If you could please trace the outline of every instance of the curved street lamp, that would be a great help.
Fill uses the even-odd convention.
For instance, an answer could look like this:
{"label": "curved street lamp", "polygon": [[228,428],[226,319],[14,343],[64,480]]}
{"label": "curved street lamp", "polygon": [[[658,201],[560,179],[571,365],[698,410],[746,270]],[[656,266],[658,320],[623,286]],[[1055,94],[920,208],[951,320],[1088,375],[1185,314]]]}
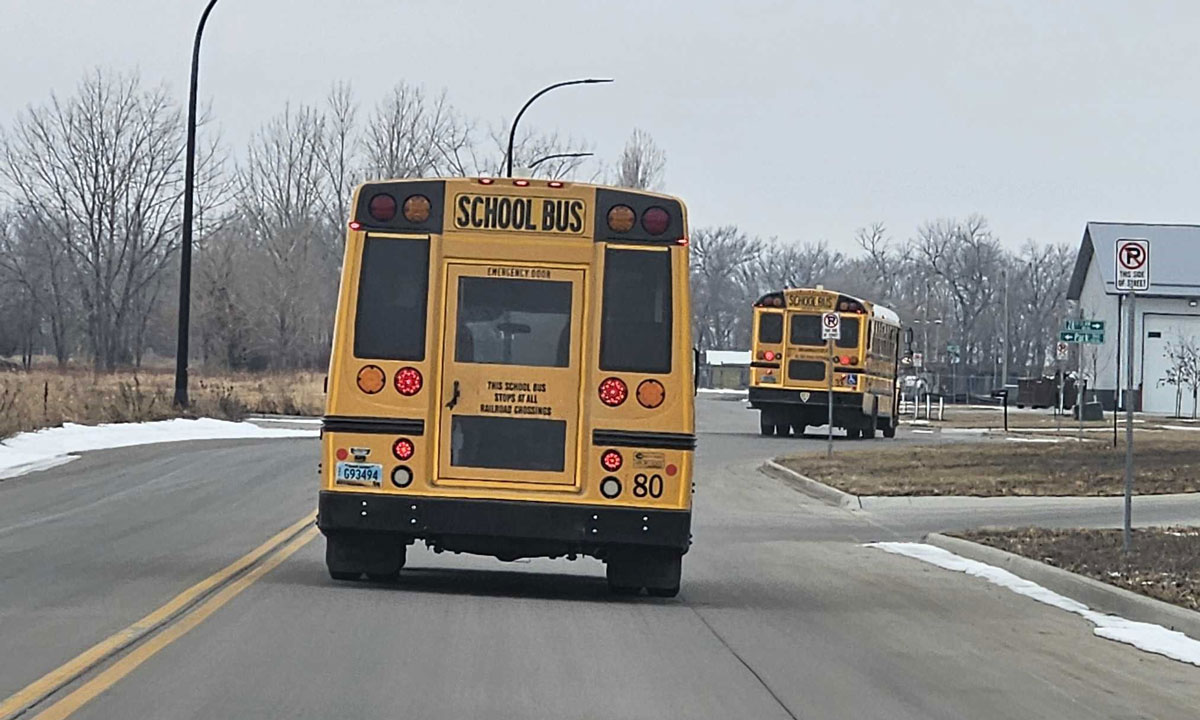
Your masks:
{"label": "curved street lamp", "polygon": [[574,152],[572,153],[559,153],[543,156],[527,166],[531,170],[540,164],[551,159],[573,158],[593,156],[595,153],[587,152]]}
{"label": "curved street lamp", "polygon": [[192,248],[195,159],[195,146],[198,78],[201,41],[206,22],[217,1],[209,0],[200,18],[195,35],[192,55],[187,125],[184,201],[182,227],[180,282],[174,404],[184,409],[189,405],[187,369],[189,346],[191,252]]}
{"label": "curved street lamp", "polygon": [[609,83],[613,82],[612,78],[605,79],[587,78],[555,83],[544,88],[532,96],[523,106],[517,114],[510,129],[510,133],[506,155],[506,176],[511,178],[513,170],[513,149],[517,127],[522,116],[532,103],[545,94],[557,88],[574,85]]}

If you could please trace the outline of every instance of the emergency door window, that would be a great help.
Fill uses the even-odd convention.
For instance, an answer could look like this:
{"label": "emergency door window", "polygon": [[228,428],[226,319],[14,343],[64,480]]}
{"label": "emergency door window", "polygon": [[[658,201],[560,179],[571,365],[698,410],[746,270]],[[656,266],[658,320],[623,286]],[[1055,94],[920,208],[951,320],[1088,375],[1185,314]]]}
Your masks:
{"label": "emergency door window", "polygon": [[455,362],[543,367],[568,367],[570,355],[572,286],[570,282],[483,277],[460,277],[455,354]]}

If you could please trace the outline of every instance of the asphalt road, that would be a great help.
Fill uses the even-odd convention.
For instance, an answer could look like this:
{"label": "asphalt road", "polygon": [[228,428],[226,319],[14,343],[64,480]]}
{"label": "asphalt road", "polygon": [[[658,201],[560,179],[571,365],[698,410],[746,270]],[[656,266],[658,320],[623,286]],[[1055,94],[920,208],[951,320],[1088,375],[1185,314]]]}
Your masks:
{"label": "asphalt road", "polygon": [[[969,525],[982,512],[853,512],[827,507],[756,471],[757,464],[787,447],[820,446],[822,440],[758,438],[755,417],[737,402],[701,400],[694,547],[685,559],[683,591],[675,600],[609,597],[600,563],[586,560],[513,563],[410,549],[408,568],[396,586],[333,583],[325,573],[319,536],[172,641],[141,645],[144,662],[71,709],[75,718],[609,718],[1189,718],[1200,716],[1200,669],[1095,637],[1084,620],[963,575],[865,547],[866,540],[916,538],[923,530]],[[0,483],[0,701],[146,614],[310,512],[315,505],[315,440],[175,444],[94,453],[54,470]],[[39,705],[30,717],[113,674],[103,667]],[[1076,510],[1050,510],[1059,521]]]}

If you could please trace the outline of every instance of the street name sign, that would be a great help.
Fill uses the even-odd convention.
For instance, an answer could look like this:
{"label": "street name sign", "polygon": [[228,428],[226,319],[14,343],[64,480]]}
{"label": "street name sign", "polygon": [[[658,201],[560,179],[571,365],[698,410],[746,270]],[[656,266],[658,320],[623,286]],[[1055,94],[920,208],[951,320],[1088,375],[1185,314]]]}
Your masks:
{"label": "street name sign", "polygon": [[1103,333],[1105,329],[1105,322],[1098,320],[1074,319],[1067,319],[1064,324],[1064,330],[1071,331],[1097,331]]}
{"label": "street name sign", "polygon": [[1064,330],[1059,333],[1059,341],[1063,343],[1102,344],[1105,342],[1105,336],[1103,332],[1087,331],[1070,331]]}

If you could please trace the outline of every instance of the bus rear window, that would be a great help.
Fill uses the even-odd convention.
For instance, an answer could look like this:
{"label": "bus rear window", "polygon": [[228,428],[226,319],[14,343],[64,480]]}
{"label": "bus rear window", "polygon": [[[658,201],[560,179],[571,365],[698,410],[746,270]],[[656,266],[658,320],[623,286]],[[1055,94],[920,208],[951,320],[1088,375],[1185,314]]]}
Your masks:
{"label": "bus rear window", "polygon": [[858,317],[851,317],[843,316],[841,320],[840,332],[840,336],[835,345],[840,348],[857,348],[859,341],[859,329],[860,325]]}
{"label": "bus rear window", "polygon": [[782,342],[783,330],[783,315],[780,313],[762,313],[759,318],[758,342],[763,343],[773,344]]}
{"label": "bus rear window", "polygon": [[425,358],[425,343],[428,285],[429,244],[427,240],[367,237],[362,254],[354,332],[354,355],[359,358],[418,361]]}
{"label": "bus rear window", "polygon": [[672,281],[669,251],[608,249],[605,258],[600,345],[600,369],[607,371],[655,373],[669,373],[671,368],[672,316]]}
{"label": "bus rear window", "polygon": [[793,345],[801,345],[820,346],[826,344],[822,338],[821,321],[821,315],[803,314],[795,314],[791,316],[789,342]]}

